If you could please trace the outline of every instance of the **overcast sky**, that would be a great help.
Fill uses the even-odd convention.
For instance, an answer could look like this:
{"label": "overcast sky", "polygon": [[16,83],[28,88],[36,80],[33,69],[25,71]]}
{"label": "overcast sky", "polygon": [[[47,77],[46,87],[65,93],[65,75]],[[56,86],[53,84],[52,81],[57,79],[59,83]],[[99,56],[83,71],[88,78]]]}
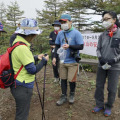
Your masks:
{"label": "overcast sky", "polygon": [[0,4],[2,1],[6,6],[11,4],[9,3],[12,2],[17,1],[18,4],[20,8],[20,10],[23,10],[24,12],[24,17],[33,18],[37,17],[36,16],[36,10],[34,9],[42,10],[44,7],[44,0],[0,0]]}
{"label": "overcast sky", "polygon": [[[46,0],[0,0],[0,4],[2,1],[6,6],[10,4],[10,2],[18,1],[17,2],[20,7],[21,8],[19,9],[24,11],[24,15],[22,16],[29,18],[36,18],[37,14],[36,13],[36,9],[41,10],[44,8],[44,1]],[[97,15],[88,15],[85,17],[89,17],[92,18],[88,21],[92,21],[101,20],[101,16]]]}

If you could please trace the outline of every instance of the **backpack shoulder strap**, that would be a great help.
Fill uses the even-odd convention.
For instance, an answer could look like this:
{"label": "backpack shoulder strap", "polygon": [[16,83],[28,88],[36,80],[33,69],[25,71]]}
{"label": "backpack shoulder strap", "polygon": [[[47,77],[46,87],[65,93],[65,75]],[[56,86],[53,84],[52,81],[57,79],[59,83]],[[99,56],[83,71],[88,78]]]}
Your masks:
{"label": "backpack shoulder strap", "polygon": [[[8,50],[9,54],[10,53],[18,46],[20,45],[24,45],[28,46],[26,44],[20,41],[18,43],[17,41],[14,45],[13,43],[13,47],[12,45]],[[23,68],[23,64],[18,71],[14,76],[14,79],[16,79],[16,78],[22,69]],[[10,56],[10,62],[12,66],[11,58],[11,54]]]}
{"label": "backpack shoulder strap", "polygon": [[14,79],[16,79],[16,78],[22,69],[23,68],[23,64],[18,71],[14,76]]}
{"label": "backpack shoulder strap", "polygon": [[25,45],[28,46],[26,44],[20,41],[18,42],[17,42],[14,44],[12,44],[14,45],[8,48],[8,52],[11,53],[17,46],[21,45]]}

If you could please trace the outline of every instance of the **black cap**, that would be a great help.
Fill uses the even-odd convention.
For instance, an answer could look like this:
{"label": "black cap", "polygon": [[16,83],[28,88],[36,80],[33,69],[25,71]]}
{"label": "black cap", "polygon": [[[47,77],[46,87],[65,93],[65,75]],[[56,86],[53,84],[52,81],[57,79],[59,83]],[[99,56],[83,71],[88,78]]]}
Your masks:
{"label": "black cap", "polygon": [[61,27],[61,22],[60,24],[59,20],[55,20],[53,24],[52,25],[52,26],[56,25],[60,25]]}

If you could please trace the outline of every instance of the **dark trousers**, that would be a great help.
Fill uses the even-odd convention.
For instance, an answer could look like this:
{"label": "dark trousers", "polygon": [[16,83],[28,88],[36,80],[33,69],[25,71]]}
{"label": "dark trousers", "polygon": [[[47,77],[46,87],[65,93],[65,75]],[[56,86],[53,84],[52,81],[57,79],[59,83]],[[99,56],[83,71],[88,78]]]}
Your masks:
{"label": "dark trousers", "polygon": [[95,94],[96,106],[100,107],[104,107],[104,87],[106,80],[107,77],[108,79],[108,83],[107,87],[108,93],[108,98],[106,103],[105,106],[106,109],[111,109],[113,104],[115,100],[117,89],[118,82],[119,78],[120,71],[118,70],[103,70],[102,68],[98,68],[96,82],[96,89]]}
{"label": "dark trousers", "polygon": [[[56,62],[56,66],[52,65],[53,69],[54,76],[55,78],[59,78],[59,69],[58,71],[59,67],[59,57],[57,55]],[[51,54],[52,59],[53,61],[53,57],[54,53],[52,51]]]}
{"label": "dark trousers", "polygon": [[22,86],[17,86],[15,89],[14,85],[11,89],[11,92],[15,100],[16,104],[16,113],[15,120],[27,120],[28,118],[28,117],[30,106],[31,97],[33,92],[33,89],[24,87]]}

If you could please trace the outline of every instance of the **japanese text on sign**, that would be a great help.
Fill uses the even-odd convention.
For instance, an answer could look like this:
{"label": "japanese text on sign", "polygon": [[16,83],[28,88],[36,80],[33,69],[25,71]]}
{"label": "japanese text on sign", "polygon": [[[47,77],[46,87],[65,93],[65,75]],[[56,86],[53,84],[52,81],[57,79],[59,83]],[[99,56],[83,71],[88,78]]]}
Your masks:
{"label": "japanese text on sign", "polygon": [[79,52],[81,53],[89,55],[96,56],[97,56],[96,53],[97,46],[99,37],[101,33],[91,33],[89,34],[82,34],[84,42],[84,49]]}

